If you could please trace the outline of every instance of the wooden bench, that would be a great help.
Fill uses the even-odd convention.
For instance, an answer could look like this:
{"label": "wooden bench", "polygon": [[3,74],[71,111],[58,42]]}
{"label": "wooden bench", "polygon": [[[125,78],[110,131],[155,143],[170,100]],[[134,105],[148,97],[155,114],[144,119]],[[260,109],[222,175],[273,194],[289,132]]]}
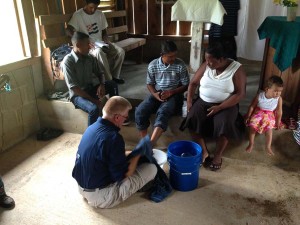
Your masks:
{"label": "wooden bench", "polygon": [[[137,55],[137,63],[141,63],[143,56],[143,47],[146,43],[146,38],[138,38],[128,37],[127,15],[125,10],[120,11],[104,12],[108,23],[107,33],[110,41],[123,48],[125,52],[135,49],[139,51]],[[65,29],[67,25],[73,14],[57,14],[53,15],[39,15],[39,22],[41,33],[42,44],[44,48],[49,48],[51,51],[63,44],[71,44],[70,37],[66,36]],[[55,30],[55,32],[52,31]]]}

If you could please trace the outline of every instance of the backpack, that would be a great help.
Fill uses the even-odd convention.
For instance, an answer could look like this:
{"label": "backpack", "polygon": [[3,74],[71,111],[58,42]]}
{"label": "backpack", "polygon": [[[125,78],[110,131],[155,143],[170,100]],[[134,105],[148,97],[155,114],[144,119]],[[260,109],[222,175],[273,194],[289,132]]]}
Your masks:
{"label": "backpack", "polygon": [[53,78],[57,79],[61,79],[63,78],[63,74],[60,65],[64,57],[72,51],[72,47],[66,44],[64,44],[62,45],[56,49],[53,50],[50,54],[50,62],[53,75]]}

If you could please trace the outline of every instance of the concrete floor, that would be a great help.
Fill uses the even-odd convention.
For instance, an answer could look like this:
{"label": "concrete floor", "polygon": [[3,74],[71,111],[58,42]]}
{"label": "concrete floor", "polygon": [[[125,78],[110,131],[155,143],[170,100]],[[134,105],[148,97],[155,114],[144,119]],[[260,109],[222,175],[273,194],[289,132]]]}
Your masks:
{"label": "concrete floor", "polygon": [[[300,223],[300,149],[294,140],[290,130],[274,131],[273,145],[275,156],[270,158],[264,150],[264,139],[262,135],[257,137],[253,152],[249,154],[244,151],[247,144],[246,138],[238,142],[231,142],[224,155],[222,170],[215,172],[200,168],[198,189],[188,192],[174,191],[166,200],[160,203],[154,203],[148,200],[144,193],[138,193],[114,209],[93,209],[83,200],[77,191],[77,185],[71,174],[77,149],[81,136],[80,134],[65,133],[58,138],[45,142],[37,141],[34,135],[0,155],[0,169],[7,191],[16,201],[16,208],[10,211],[0,210],[0,224],[10,225],[21,224],[93,224],[148,225],[153,224],[172,225],[193,224],[218,225],[268,225],[295,225]],[[120,86],[120,94],[130,99],[140,99],[148,93],[144,86],[146,64],[133,66],[129,64],[125,64],[122,71],[127,84]],[[260,63],[244,61],[244,65],[248,75],[247,90],[247,97],[241,104],[241,111],[244,112],[256,91],[258,84],[260,67]],[[169,130],[161,137],[156,147],[165,150],[172,141],[190,139],[188,133],[178,131],[180,117],[171,118]],[[126,148],[131,149],[136,145],[139,139],[133,122],[130,126],[122,128],[121,132],[126,142]],[[208,147],[212,153],[215,147],[213,140],[208,140]],[[167,164],[163,167],[168,174],[169,169]]]}

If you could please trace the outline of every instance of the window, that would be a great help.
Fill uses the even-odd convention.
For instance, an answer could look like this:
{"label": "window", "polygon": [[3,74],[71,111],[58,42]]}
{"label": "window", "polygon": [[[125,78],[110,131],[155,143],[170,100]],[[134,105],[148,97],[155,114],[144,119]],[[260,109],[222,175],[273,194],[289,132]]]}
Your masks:
{"label": "window", "polygon": [[110,11],[115,9],[116,8],[115,1],[116,0],[101,0],[99,7],[100,10],[103,11]]}
{"label": "window", "polygon": [[[6,64],[20,60],[24,58],[26,54],[25,46],[28,46],[28,43],[24,43],[23,39],[24,40],[23,36],[26,35],[26,31],[21,28],[24,23],[24,18],[23,13],[21,7],[20,1],[16,0],[7,0],[1,1],[0,14],[0,21],[1,19],[0,28],[2,32],[0,36],[0,65]],[[19,15],[18,12],[22,12]]]}

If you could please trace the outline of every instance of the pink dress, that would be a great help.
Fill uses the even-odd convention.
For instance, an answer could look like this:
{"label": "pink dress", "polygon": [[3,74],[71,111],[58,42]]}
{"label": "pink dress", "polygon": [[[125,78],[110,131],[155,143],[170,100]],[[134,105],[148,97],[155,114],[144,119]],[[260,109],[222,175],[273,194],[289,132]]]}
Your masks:
{"label": "pink dress", "polygon": [[275,127],[275,115],[274,111],[277,107],[279,97],[275,98],[269,98],[269,99],[265,97],[265,92],[261,92],[259,95],[258,100],[258,104],[253,113],[249,121],[248,126],[252,127],[255,131],[261,134]]}

